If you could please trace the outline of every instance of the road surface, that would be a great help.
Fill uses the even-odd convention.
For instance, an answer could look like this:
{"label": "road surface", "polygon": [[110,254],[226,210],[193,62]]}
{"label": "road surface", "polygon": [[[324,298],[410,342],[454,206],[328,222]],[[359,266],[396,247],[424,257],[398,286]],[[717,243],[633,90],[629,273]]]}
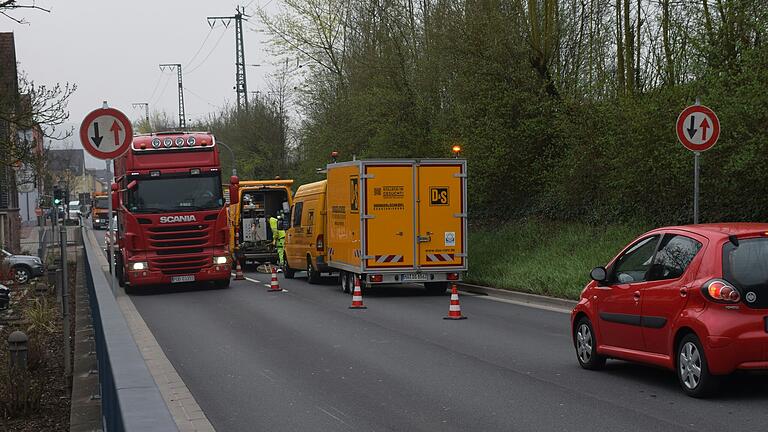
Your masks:
{"label": "road surface", "polygon": [[429,296],[416,287],[365,290],[366,310],[348,310],[352,297],[341,292],[335,278],[325,278],[321,285],[310,285],[298,274],[296,280],[279,279],[285,293],[266,292],[269,276],[249,271],[245,275],[253,281],[234,281],[228,290],[212,290],[189,287],[157,288],[131,299],[217,431],[553,431],[558,430],[579,431],[764,430],[768,420],[768,375],[737,375],[726,385],[720,398],[700,401],[681,394],[673,372],[612,360],[603,372],[584,371],[578,366],[569,336],[569,315],[467,295],[460,297],[466,321],[446,321],[449,296]]}

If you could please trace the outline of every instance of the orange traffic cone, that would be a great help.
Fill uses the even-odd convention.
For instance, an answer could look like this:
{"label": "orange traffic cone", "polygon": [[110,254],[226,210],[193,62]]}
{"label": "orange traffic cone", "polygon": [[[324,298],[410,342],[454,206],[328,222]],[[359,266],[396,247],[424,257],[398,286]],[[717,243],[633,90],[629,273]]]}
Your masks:
{"label": "orange traffic cone", "polygon": [[359,277],[354,276],[354,280],[355,280],[353,292],[352,303],[349,309],[367,309],[367,307],[363,305],[362,295]]}
{"label": "orange traffic cone", "polygon": [[274,266],[270,265],[271,273],[271,277],[270,288],[266,291],[271,292],[281,292],[282,290],[279,285],[279,283],[277,277],[276,269]]}
{"label": "orange traffic cone", "polygon": [[236,274],[234,279],[237,280],[245,280],[245,279],[241,266],[240,261],[238,258],[236,261]]}
{"label": "orange traffic cone", "polygon": [[457,288],[455,284],[452,284],[451,296],[448,316],[447,316],[442,319],[453,320],[458,320],[465,319],[468,317],[462,316]]}

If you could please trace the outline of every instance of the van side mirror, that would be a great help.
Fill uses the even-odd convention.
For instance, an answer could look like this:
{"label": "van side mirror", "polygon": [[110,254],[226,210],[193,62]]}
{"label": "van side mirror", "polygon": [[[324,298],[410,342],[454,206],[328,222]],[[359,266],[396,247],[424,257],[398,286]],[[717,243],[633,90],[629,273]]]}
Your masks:
{"label": "van side mirror", "polygon": [[596,267],[591,271],[590,275],[591,279],[595,281],[600,283],[602,282],[606,282],[607,278],[607,271],[605,267],[599,266],[601,267]]}
{"label": "van side mirror", "polygon": [[229,189],[230,205],[235,205],[239,203],[239,178],[236,176],[231,176],[230,181]]}
{"label": "van side mirror", "polygon": [[119,206],[119,188],[118,184],[114,183],[111,186],[111,191],[110,196],[112,204],[112,209],[114,210],[118,208]]}

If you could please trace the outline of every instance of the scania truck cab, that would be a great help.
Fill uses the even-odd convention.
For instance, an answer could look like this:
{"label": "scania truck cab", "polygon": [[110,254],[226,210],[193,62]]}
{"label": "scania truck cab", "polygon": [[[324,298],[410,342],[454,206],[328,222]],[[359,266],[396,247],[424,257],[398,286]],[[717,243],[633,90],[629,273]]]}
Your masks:
{"label": "scania truck cab", "polygon": [[208,133],[188,132],[169,132],[135,136],[130,149],[123,155],[114,161],[115,182],[112,191],[113,206],[116,210],[118,218],[116,262],[116,277],[127,290],[135,290],[143,286],[193,282],[211,282],[221,289],[229,286],[231,265],[227,213],[221,185],[220,159],[214,136]]}

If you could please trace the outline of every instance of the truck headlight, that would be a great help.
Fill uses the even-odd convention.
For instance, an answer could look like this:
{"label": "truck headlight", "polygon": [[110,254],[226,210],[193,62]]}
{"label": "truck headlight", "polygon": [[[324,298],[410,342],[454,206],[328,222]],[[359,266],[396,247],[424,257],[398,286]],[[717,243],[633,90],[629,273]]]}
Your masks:
{"label": "truck headlight", "polygon": [[148,268],[148,263],[146,262],[134,262],[131,266],[132,270],[147,270]]}
{"label": "truck headlight", "polygon": [[223,265],[228,263],[228,257],[226,256],[214,256],[213,259],[213,263],[216,265]]}

